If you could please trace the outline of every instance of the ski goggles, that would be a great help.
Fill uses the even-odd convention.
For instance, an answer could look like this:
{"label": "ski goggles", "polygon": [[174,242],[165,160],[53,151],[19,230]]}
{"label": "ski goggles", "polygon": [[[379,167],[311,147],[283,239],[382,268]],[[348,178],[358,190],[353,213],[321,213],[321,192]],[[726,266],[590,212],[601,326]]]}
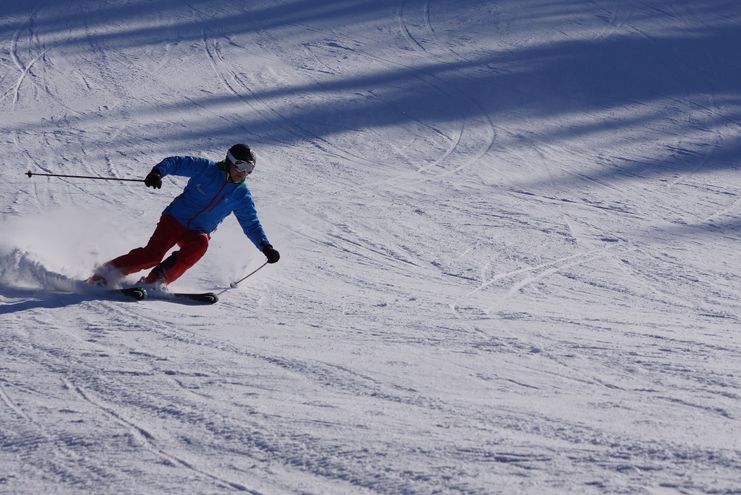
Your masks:
{"label": "ski goggles", "polygon": [[237,170],[245,173],[248,175],[252,173],[255,167],[255,161],[237,160],[229,151],[227,157],[228,162]]}

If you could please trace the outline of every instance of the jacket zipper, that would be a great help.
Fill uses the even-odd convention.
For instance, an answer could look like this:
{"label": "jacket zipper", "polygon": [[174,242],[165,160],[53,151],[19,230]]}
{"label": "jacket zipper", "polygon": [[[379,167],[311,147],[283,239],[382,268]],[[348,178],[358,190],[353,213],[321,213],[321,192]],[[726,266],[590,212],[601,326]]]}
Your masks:
{"label": "jacket zipper", "polygon": [[[218,201],[215,201],[216,199],[223,190],[228,183],[228,178],[227,178],[221,188],[216,192],[207,205],[196,213],[188,220],[187,225],[189,226],[193,220],[199,216],[206,211],[212,210],[218,203]],[[223,199],[223,195],[222,197],[218,199]]]}

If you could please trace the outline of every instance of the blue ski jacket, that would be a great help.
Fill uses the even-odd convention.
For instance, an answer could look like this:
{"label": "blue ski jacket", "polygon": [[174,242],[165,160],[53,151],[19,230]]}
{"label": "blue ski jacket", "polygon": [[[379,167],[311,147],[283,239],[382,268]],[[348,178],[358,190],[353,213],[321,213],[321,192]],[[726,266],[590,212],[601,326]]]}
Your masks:
{"label": "blue ski jacket", "polygon": [[256,247],[262,251],[269,242],[258,217],[252,195],[245,182],[237,183],[230,182],[226,162],[216,162],[203,158],[183,156],[167,157],[153,168],[163,177],[170,175],[190,177],[184,190],[162,213],[173,217],[188,229],[209,234],[214,231],[227,215],[233,212],[244,232]]}

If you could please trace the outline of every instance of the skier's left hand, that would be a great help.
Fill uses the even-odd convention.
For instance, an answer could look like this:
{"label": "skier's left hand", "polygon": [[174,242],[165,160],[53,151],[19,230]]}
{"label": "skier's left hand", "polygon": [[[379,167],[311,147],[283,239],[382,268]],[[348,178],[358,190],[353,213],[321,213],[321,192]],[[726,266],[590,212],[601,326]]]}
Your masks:
{"label": "skier's left hand", "polygon": [[280,255],[278,251],[274,249],[272,245],[269,244],[263,248],[263,252],[267,258],[268,263],[275,263],[279,261]]}

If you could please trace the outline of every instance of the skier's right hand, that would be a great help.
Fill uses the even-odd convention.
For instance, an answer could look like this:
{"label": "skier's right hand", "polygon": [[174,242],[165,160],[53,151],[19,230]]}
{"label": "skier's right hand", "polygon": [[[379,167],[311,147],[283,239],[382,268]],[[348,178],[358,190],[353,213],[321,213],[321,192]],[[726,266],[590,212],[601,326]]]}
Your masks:
{"label": "skier's right hand", "polygon": [[158,189],[162,187],[162,179],[160,174],[153,169],[146,177],[144,181],[146,186]]}

